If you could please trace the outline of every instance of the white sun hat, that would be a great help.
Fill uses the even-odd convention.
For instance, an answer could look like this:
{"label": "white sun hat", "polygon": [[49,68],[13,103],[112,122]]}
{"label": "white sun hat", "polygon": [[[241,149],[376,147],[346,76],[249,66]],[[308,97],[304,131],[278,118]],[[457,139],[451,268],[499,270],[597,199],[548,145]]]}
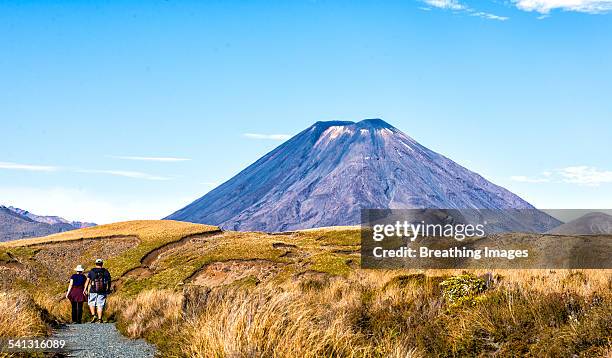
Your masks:
{"label": "white sun hat", "polygon": [[83,272],[84,271],[84,267],[83,266],[79,264],[75,269],[75,271],[79,272]]}

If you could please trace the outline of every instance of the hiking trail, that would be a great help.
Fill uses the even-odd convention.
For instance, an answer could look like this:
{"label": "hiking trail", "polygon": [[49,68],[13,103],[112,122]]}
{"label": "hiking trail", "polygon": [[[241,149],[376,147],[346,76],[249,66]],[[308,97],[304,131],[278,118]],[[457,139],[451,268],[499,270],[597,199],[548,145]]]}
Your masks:
{"label": "hiking trail", "polygon": [[55,331],[50,338],[55,339],[62,339],[66,341],[67,353],[56,355],[58,357],[77,357],[82,358],[86,357],[105,358],[151,358],[155,356],[156,352],[155,346],[148,343],[142,339],[133,340],[123,336],[112,323],[86,323],[82,324],[69,324]]}

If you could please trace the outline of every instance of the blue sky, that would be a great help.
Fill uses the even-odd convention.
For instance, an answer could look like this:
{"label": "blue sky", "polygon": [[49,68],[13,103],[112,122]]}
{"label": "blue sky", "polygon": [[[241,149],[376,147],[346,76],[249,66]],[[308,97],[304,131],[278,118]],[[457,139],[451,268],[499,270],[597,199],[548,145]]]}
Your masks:
{"label": "blue sky", "polygon": [[120,2],[66,1],[0,1],[0,132],[3,150],[0,154],[0,203],[33,211],[102,223],[133,218],[160,218],[185,205],[226,180],[295,133],[320,120],[357,120],[381,117],[423,144],[513,191],[540,208],[612,208],[612,0],[572,0],[465,1],[433,0],[429,1],[124,1]]}

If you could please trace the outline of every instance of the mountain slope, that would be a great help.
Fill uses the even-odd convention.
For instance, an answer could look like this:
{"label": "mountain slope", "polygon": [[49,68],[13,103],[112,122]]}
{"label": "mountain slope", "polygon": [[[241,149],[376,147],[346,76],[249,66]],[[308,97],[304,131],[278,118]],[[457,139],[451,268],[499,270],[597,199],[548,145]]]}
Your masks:
{"label": "mountain slope", "polygon": [[612,234],[612,216],[601,212],[592,212],[557,227],[549,231],[550,234],[565,235],[591,235]]}
{"label": "mountain slope", "polygon": [[29,218],[35,221],[40,223],[44,223],[52,225],[57,224],[67,224],[71,225],[75,229],[91,227],[96,225],[95,223],[75,221],[69,221],[61,217],[57,216],[45,216],[37,215],[25,210],[11,206],[6,208],[16,213]]}
{"label": "mountain slope", "polygon": [[12,207],[0,206],[0,241],[8,241],[31,237],[45,236],[56,233],[68,231],[85,227],[93,226],[96,224],[77,222],[71,222],[59,217],[53,216],[39,216],[24,210]]}
{"label": "mountain slope", "polygon": [[[360,223],[360,208],[443,208],[534,209],[531,205],[509,191],[490,182],[441,155],[426,148],[396,128],[379,119],[368,119],[356,123],[340,121],[318,122],[287,141],[223,184],[186,207],[167,217],[169,219],[219,225],[225,228],[238,230],[282,231],[324,226],[351,225]],[[543,224],[546,231],[559,223],[555,222]]]}

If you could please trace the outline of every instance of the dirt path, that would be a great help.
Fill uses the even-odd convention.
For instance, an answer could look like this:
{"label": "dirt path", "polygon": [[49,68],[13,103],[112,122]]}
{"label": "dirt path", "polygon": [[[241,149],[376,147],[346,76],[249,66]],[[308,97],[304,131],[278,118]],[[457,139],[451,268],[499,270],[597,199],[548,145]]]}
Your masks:
{"label": "dirt path", "polygon": [[51,338],[65,340],[68,348],[66,355],[60,356],[73,357],[80,357],[113,358],[117,357],[134,358],[145,358],[154,357],[156,352],[156,347],[141,339],[139,340],[132,340],[122,336],[112,323],[100,323],[88,324],[72,324],[58,330],[55,333]]}

